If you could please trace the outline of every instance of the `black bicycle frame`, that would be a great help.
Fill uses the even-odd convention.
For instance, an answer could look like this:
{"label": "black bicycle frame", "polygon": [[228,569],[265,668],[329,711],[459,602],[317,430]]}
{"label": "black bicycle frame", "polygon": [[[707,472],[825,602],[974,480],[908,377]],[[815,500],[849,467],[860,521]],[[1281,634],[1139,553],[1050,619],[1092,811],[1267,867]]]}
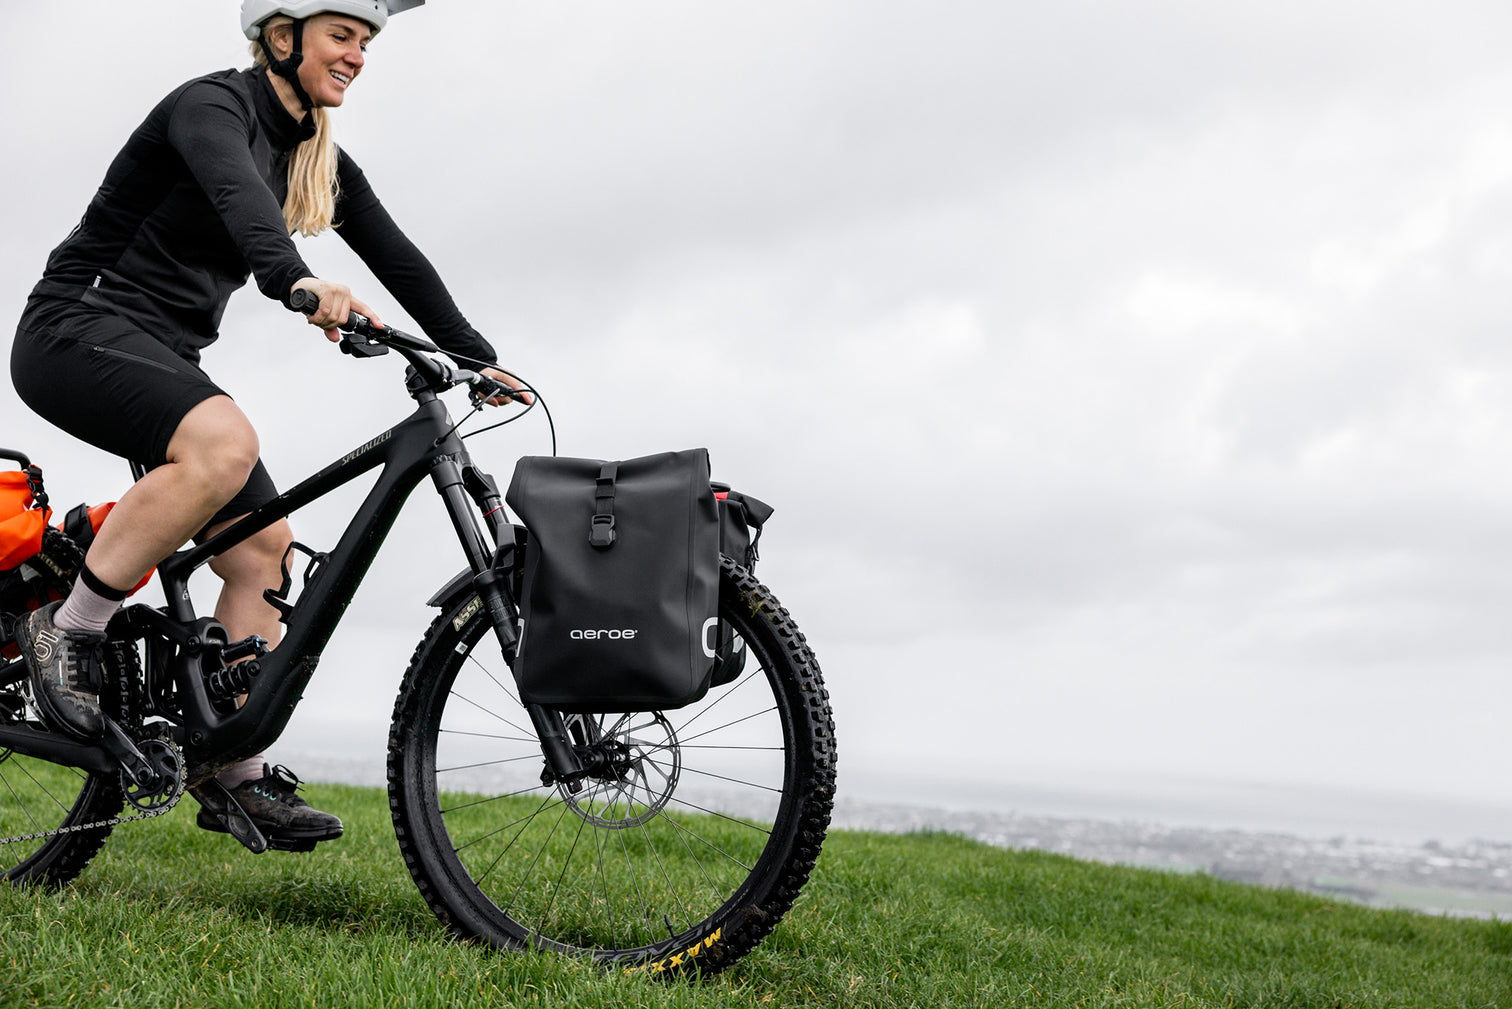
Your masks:
{"label": "black bicycle frame", "polygon": [[[444,405],[432,396],[408,418],[198,546],[178,552],[159,566],[170,619],[185,625],[196,619],[187,588],[188,576],[215,557],[300,508],[380,465],[383,470],[335,547],[313,571],[288,619],[285,640],[262,661],[262,673],[252,681],[245,704],[231,711],[220,710],[209,695],[197,663],[175,662],[174,675],[184,712],[187,748],[216,754],[217,759],[259,752],[282,732],[317,665],[322,652],[411,492],[429,471],[442,497],[474,573],[488,569],[492,556],[463,491],[462,467],[470,464],[460,439],[453,432]],[[137,610],[127,617],[145,617]]]}
{"label": "black bicycle frame", "polygon": [[[167,601],[165,612],[140,604],[126,607],[111,620],[112,639],[147,639],[148,696],[165,686],[152,680],[168,671],[182,711],[182,739],[191,763],[211,760],[222,765],[261,751],[281,735],[319,662],[320,656],[412,490],[429,474],[445,506],[472,573],[471,583],[493,619],[500,645],[511,664],[515,656],[515,605],[505,597],[510,569],[516,562],[514,528],[505,521],[496,484],[472,464],[446,408],[424,379],[411,372],[410,389],[418,407],[412,415],[201,544],[178,551],[157,567]],[[203,663],[219,661],[219,643],[206,640],[216,622],[196,616],[188,592],[188,577],[216,556],[379,465],[383,470],[333,549],[312,566],[297,602],[285,616],[287,631],[278,647],[261,659],[261,672],[250,681],[244,705],[235,708],[210,696]],[[0,747],[107,774],[117,766],[105,749],[20,726],[0,727]],[[581,766],[568,744],[560,715],[532,705],[530,712],[550,763],[560,777],[581,777]],[[493,545],[478,524],[476,506],[486,517]]]}

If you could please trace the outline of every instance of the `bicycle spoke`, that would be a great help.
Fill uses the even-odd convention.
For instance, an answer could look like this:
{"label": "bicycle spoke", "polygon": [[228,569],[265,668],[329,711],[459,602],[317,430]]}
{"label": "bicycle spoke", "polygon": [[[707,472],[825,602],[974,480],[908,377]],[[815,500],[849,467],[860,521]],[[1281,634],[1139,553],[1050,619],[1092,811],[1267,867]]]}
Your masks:
{"label": "bicycle spoke", "polygon": [[526,760],[540,759],[531,755],[524,755],[470,764],[436,769],[437,774],[473,769],[482,767],[513,763]]}
{"label": "bicycle spoke", "polygon": [[[648,924],[652,921],[650,909],[641,890],[639,880],[625,840],[623,831],[618,831],[617,835],[620,843],[621,849],[625,856],[626,866],[630,876],[631,884],[641,908],[643,918]],[[648,927],[647,936],[654,936],[654,932]]]}
{"label": "bicycle spoke", "polygon": [[[520,829],[500,853],[490,864],[488,869],[484,872],[482,876],[477,877],[477,881],[480,885],[483,881],[493,870],[508,851],[512,848],[529,824],[535,817],[548,808],[553,808],[543,801],[542,806],[529,816],[515,822],[524,824]],[[493,836],[507,829],[509,825],[504,826],[484,837]],[[460,847],[453,851],[460,852]]]}
{"label": "bicycle spoke", "polygon": [[604,868],[603,857],[603,847],[604,839],[601,832],[595,832],[595,841],[598,857],[597,861],[599,877],[604,889],[604,905],[609,915],[609,932],[610,936],[618,934],[615,922],[615,902],[611,892],[608,878]]}
{"label": "bicycle spoke", "polygon": [[480,711],[502,722],[518,732],[525,733],[529,731],[487,707],[459,693],[454,693],[453,696],[471,705]]}
{"label": "bicycle spoke", "polygon": [[[508,912],[519,894],[520,889],[530,877],[535,866],[559,827],[568,810],[565,805],[547,836],[532,858],[530,864],[521,874],[520,882],[511,898],[509,903],[501,906],[501,910]],[[476,879],[480,886],[498,863],[497,858],[486,873]]]}
{"label": "bicycle spoke", "polygon": [[752,868],[733,855],[701,835],[680,823],[673,816],[667,815],[663,817],[672,825],[706,846],[721,854],[728,860],[748,871]]}
{"label": "bicycle spoke", "polygon": [[784,752],[784,748],[779,746],[753,746],[731,745],[716,745],[704,744],[693,746],[679,743],[679,749],[746,751]]}
{"label": "bicycle spoke", "polygon": [[771,792],[778,795],[782,795],[782,789],[759,783],[730,777],[703,770],[685,765],[683,769],[693,773],[744,786]]}
{"label": "bicycle spoke", "polygon": [[516,704],[520,702],[514,691],[507,687],[496,677],[491,669],[478,660],[476,656],[470,654],[468,657],[471,662],[484,672],[484,674],[498,686],[500,690]]}
{"label": "bicycle spoke", "polygon": [[42,792],[58,806],[58,808],[66,814],[69,810],[69,806],[57,799],[48,788],[33,775],[27,766],[24,763],[19,766],[22,773],[32,780]]}
{"label": "bicycle spoke", "polygon": [[676,803],[742,826],[752,829],[766,835],[770,835],[771,831],[758,825],[684,799],[674,796],[671,801]]}
{"label": "bicycle spoke", "polygon": [[452,729],[440,729],[441,735],[448,735],[463,736],[512,742],[529,743],[533,744],[537,742],[536,737],[514,736],[509,736]]}
{"label": "bicycle spoke", "polygon": [[439,809],[443,815],[463,809],[507,799],[535,791],[542,786],[535,785],[514,792],[501,794],[472,801],[453,806]]}
{"label": "bicycle spoke", "polygon": [[[31,812],[25,803],[16,792],[14,787],[10,781],[9,776],[0,775],[0,780],[3,780],[6,788],[15,799],[17,805],[21,811],[30,821],[34,830],[38,830],[43,829]],[[25,767],[21,768],[25,773]]]}
{"label": "bicycle spoke", "polygon": [[725,702],[754,680],[753,675],[747,674],[737,683],[733,685],[727,685],[718,698],[700,710],[685,722],[677,726],[676,734],[680,737],[685,729],[694,722]]}
{"label": "bicycle spoke", "polygon": [[773,712],[777,710],[775,706],[747,715],[735,720],[713,728],[707,729],[693,736],[684,739],[679,737],[679,746],[685,745],[689,741],[705,737],[713,733]]}
{"label": "bicycle spoke", "polygon": [[722,896],[718,887],[710,876],[707,868],[689,843],[686,836],[687,831],[681,829],[674,819],[666,817],[667,821],[674,827],[679,829],[674,833],[689,856],[697,867],[709,889],[711,896],[718,901]]}
{"label": "bicycle spoke", "polygon": [[[637,826],[643,835],[656,863],[667,883],[669,892],[682,907],[685,921],[690,925],[693,919],[687,908],[686,902],[680,896],[676,882],[672,878],[649,830],[646,823],[642,822]],[[668,927],[668,937],[676,936],[677,930]]]}
{"label": "bicycle spoke", "polygon": [[589,823],[585,820],[580,820],[578,830],[574,837],[572,845],[563,861],[562,870],[558,876],[546,905],[542,913],[543,920],[550,920],[550,912],[561,889],[568,868],[576,851],[583,832]]}

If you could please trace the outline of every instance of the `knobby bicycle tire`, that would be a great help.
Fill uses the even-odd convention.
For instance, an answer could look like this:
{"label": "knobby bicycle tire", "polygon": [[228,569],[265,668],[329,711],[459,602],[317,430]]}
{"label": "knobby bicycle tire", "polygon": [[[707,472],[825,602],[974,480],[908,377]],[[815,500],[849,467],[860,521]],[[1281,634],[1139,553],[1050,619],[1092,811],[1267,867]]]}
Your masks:
{"label": "knobby bicycle tire", "polygon": [[833,800],[835,757],[832,714],[818,665],[790,615],[755,578],[726,558],[721,570],[720,616],[744,642],[747,661],[740,677],[685,709],[634,715],[567,716],[576,741],[594,740],[621,759],[617,768],[587,779],[578,794],[541,780],[544,760],[478,597],[466,591],[448,603],[417,647],[396,702],[389,743],[388,774],[391,810],[401,853],[425,901],[458,936],[504,949],[537,949],[582,956],[649,972],[722,971],[756,946],[790,909],[814,867],[828,824]]}
{"label": "knobby bicycle tire", "polygon": [[[0,839],[49,833],[62,827],[111,820],[125,805],[117,775],[99,775],[0,748]],[[71,539],[50,530],[44,540],[44,554],[17,569],[0,574],[0,609],[5,616],[0,644],[11,655],[0,658],[0,719],[43,728],[41,717],[30,697],[23,662],[14,656],[13,622],[26,612],[53,599],[61,598],[71,586],[71,575],[83,561],[83,553]],[[60,886],[74,879],[96,855],[113,829],[109,825],[0,845],[0,877],[16,885]]]}

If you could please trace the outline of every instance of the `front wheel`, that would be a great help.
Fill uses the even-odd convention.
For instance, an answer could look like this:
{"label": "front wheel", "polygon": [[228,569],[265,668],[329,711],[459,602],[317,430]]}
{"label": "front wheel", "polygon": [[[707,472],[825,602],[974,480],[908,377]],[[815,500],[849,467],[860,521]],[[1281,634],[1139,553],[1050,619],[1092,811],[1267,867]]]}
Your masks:
{"label": "front wheel", "polygon": [[724,969],[755,946],[792,906],[815,863],[831,814],[835,768],[832,714],[816,661],[789,614],[753,576],[724,558],[720,586],[721,618],[748,650],[742,674],[689,707],[661,713],[566,715],[568,731],[580,749],[595,753],[597,769],[575,793],[559,783],[543,783],[544,759],[508,666],[500,656],[486,611],[474,594],[459,596],[437,619],[415,652],[396,704],[389,745],[390,803],[401,852],[425,900],[458,935],[504,948],[533,948],[589,956],[653,971]]}

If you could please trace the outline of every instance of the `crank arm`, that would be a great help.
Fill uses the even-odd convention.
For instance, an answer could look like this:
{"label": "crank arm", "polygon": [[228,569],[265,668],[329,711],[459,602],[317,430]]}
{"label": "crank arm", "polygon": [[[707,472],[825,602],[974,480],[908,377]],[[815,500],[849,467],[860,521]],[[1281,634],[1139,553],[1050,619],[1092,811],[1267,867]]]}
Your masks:
{"label": "crank arm", "polygon": [[201,805],[220,821],[232,836],[254,854],[260,854],[269,849],[269,841],[225,786],[213,777],[194,788],[194,795]]}
{"label": "crank arm", "polygon": [[105,732],[99,744],[115,761],[131,781],[140,787],[153,788],[157,787],[159,775],[119,725],[110,717],[102,715]]}

